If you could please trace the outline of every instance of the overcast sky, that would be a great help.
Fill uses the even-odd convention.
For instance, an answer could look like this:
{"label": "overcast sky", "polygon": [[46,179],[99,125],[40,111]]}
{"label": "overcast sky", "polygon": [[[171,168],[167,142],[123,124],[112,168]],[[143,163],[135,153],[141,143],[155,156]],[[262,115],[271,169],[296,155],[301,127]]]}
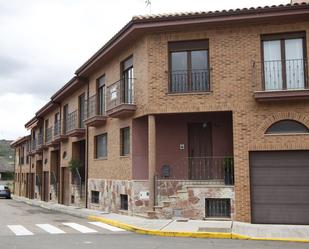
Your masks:
{"label": "overcast sky", "polygon": [[[145,0],[4,0],[0,0],[0,139],[12,139],[29,133],[24,129],[24,124],[33,117],[35,112],[47,102],[50,96],[74,75],[74,71],[106,42],[135,15],[142,15],[149,14],[150,9],[146,7]],[[185,11],[203,11],[271,5],[291,2],[287,0],[201,0],[152,0],[151,8],[152,14],[159,13],[165,13]]]}

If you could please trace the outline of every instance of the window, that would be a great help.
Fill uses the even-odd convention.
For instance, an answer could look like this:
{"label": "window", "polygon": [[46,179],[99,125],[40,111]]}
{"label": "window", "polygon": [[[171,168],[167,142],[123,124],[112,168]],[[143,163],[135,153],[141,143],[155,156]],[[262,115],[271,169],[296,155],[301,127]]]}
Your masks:
{"label": "window", "polygon": [[60,123],[60,114],[59,112],[55,114],[54,119],[54,136],[56,136],[60,134],[60,126],[61,128]]}
{"label": "window", "polygon": [[91,191],[91,203],[98,204],[99,204],[99,191]]}
{"label": "window", "polygon": [[192,41],[170,42],[169,45],[170,62],[169,87],[169,92],[175,93],[184,92],[193,92],[210,91],[209,76],[209,65],[208,44],[208,40],[200,40],[198,41]]}
{"label": "window", "polygon": [[124,210],[128,210],[128,195],[122,194],[120,194],[120,209]]}
{"label": "window", "polygon": [[98,104],[97,102],[98,108],[98,115],[105,115],[105,76],[102,76],[102,77],[98,79]]}
{"label": "window", "polygon": [[66,133],[68,128],[68,104],[67,104],[63,106],[63,129],[64,133]]}
{"label": "window", "polygon": [[48,141],[48,134],[49,120],[47,119],[46,118],[44,126],[45,136],[44,138],[45,142]]}
{"label": "window", "polygon": [[266,134],[271,134],[290,133],[307,133],[309,132],[308,128],[299,122],[292,120],[282,120],[273,124],[267,129]]}
{"label": "window", "polygon": [[288,34],[268,35],[262,35],[263,64],[264,86],[264,90],[278,90],[301,89],[305,89],[305,64],[306,62],[304,58],[305,39],[305,33],[292,33]]}
{"label": "window", "polygon": [[134,83],[133,85],[134,80],[133,61],[133,56],[130,57],[124,61],[123,61],[121,66],[122,68],[122,85],[123,89],[121,92],[121,99],[123,103],[133,104],[133,91]]}
{"label": "window", "polygon": [[86,104],[85,93],[83,93],[83,94],[79,96],[79,128],[84,128],[84,120],[86,116],[84,115],[86,114],[85,109]]}
{"label": "window", "polygon": [[205,201],[206,203],[206,207],[205,211],[206,217],[227,218],[229,218],[231,215],[231,210],[230,199],[209,198],[208,199],[207,197]]}
{"label": "window", "polygon": [[120,156],[125,156],[129,154],[130,152],[130,128],[128,127],[124,128],[123,127],[120,131],[120,138],[121,152]]}
{"label": "window", "polygon": [[99,135],[95,137],[95,147],[96,149],[95,154],[95,158],[106,158],[107,156],[107,133],[101,135]]}

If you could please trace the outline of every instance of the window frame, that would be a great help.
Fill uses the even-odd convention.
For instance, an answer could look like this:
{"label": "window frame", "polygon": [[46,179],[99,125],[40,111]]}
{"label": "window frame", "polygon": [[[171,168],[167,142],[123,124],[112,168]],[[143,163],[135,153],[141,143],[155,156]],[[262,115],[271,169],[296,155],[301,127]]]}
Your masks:
{"label": "window frame", "polygon": [[[177,93],[175,94],[198,92],[210,92],[210,69],[211,71],[210,62],[209,39],[202,39],[200,40],[196,40],[174,41],[169,41],[168,44],[168,70],[169,74],[168,85],[168,93]],[[170,74],[173,72],[172,69],[172,53],[175,52],[186,52],[187,54],[187,67],[186,71],[191,73],[192,69],[192,58],[191,53],[194,51],[207,51],[208,79],[208,89],[205,91],[193,91],[192,88],[192,77],[187,77],[186,83],[188,87],[188,90],[184,92],[180,91],[181,92],[175,92],[171,90],[172,86],[172,82]]]}
{"label": "window frame", "polygon": [[[264,41],[280,41],[280,52],[282,63],[282,90],[290,90],[287,88],[286,73],[286,65],[285,44],[285,40],[294,39],[302,39],[303,53],[303,59],[307,61],[307,46],[306,31],[301,31],[297,32],[287,32],[283,33],[265,34],[261,34],[260,37],[261,60],[262,64],[261,71],[262,69],[262,73],[264,76]],[[308,72],[307,63],[304,63],[304,76],[308,75]],[[307,77],[304,77],[304,89],[308,89],[308,82]],[[262,90],[264,91],[266,90],[265,83],[265,77],[262,77]]]}
{"label": "window frame", "polygon": [[[106,133],[101,133],[103,134],[99,134],[95,136],[94,137],[94,146],[95,144],[94,149],[95,147],[94,154],[94,159],[107,159],[108,155],[108,134]],[[104,137],[105,135],[106,139],[106,156],[98,157],[98,137],[100,137],[100,136]]]}
{"label": "window frame", "polygon": [[[279,120],[273,123],[266,129],[265,134],[266,135],[294,135],[305,134],[309,134],[309,128],[304,124],[296,120],[290,119],[282,119],[284,120]],[[276,132],[270,131],[274,126],[279,125],[287,121],[288,121],[297,125],[300,127],[301,127],[306,131],[282,131]]]}
{"label": "window frame", "polygon": [[[95,190],[91,190],[91,204],[99,204],[100,202],[100,191]],[[97,196],[92,195],[95,194],[94,193],[99,195]]]}
{"label": "window frame", "polygon": [[[105,72],[104,74],[97,78],[96,83],[96,96],[97,94],[96,103],[96,115],[100,115],[104,116],[106,112],[106,81],[106,77]],[[99,95],[101,87],[103,90],[103,95],[102,93],[104,104],[104,110],[101,110],[100,101],[100,95]],[[103,77],[104,79],[104,84],[102,85],[100,85],[100,81]]]}
{"label": "window frame", "polygon": [[[129,156],[131,152],[131,131],[130,126],[128,126],[120,129],[120,156],[123,157]],[[128,132],[128,149],[126,152],[125,147],[125,134],[124,134],[127,130]]]}

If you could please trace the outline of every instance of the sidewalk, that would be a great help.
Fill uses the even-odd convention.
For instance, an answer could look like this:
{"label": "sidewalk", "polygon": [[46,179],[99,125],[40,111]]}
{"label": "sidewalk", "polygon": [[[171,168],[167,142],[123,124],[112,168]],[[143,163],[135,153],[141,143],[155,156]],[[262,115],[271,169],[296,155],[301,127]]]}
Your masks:
{"label": "sidewalk", "polygon": [[291,241],[296,242],[309,242],[309,226],[279,225],[262,225],[239,222],[225,221],[184,220],[172,220],[148,219],[139,217],[122,215],[113,213],[109,213],[70,206],[36,200],[31,200],[23,197],[13,196],[13,199],[27,203],[30,205],[37,206],[50,210],[60,212],[79,217],[102,222],[131,231],[142,234],[165,236],[194,237],[203,238],[221,238],[240,239],[263,240]]}

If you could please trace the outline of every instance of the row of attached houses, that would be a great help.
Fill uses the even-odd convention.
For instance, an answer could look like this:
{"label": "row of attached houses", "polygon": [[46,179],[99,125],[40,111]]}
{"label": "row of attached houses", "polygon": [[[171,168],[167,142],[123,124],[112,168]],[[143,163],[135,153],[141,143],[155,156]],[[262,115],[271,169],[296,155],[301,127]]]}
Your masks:
{"label": "row of attached houses", "polygon": [[309,224],[309,109],[308,64],[309,4],[303,3],[257,8],[222,11],[150,16],[136,16],[108,42],[76,71],[76,75],[52,96],[50,101],[24,126],[30,131],[30,135],[17,140],[11,145],[16,148],[15,169],[15,194],[29,198],[106,211],[153,218],[183,217],[193,219],[226,219],[256,223],[295,224]]}

